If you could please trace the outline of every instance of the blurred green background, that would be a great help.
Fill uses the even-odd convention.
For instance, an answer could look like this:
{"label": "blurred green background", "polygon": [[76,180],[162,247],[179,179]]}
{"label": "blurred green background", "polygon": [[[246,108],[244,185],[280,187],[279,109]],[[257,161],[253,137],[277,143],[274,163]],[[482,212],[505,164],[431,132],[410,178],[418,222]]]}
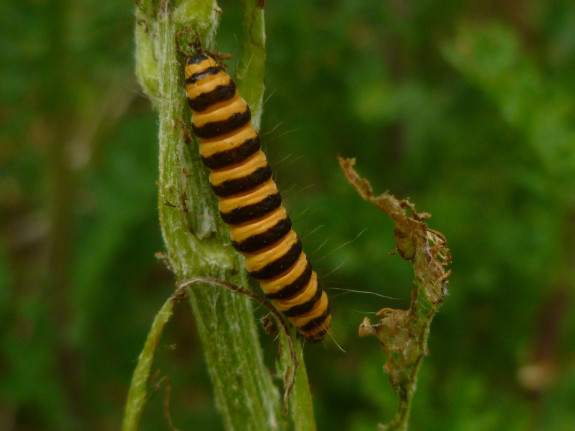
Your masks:
{"label": "blurred green background", "polygon": [[[333,301],[333,336],[347,351],[342,354],[332,341],[305,347],[319,430],[364,431],[392,418],[397,402],[382,368],[384,358],[376,339],[358,339],[357,328],[364,316],[384,307],[408,307],[411,287],[411,265],[387,254],[395,248],[391,222],[355,194],[338,168],[336,154],[358,157],[358,169],[379,192],[389,191],[433,215],[428,225],[446,234],[453,258],[450,294],[432,325],[428,355],[421,370],[411,418],[411,430],[575,430],[575,419],[575,229],[575,3],[571,0],[501,1],[267,1],[266,12],[268,53],[262,138],[296,228]],[[129,2],[3,0],[0,7],[0,430],[118,430],[130,377],[154,315],[173,290],[173,277],[153,255],[163,249],[157,218],[157,119],[133,77],[133,4]],[[215,408],[190,308],[182,304],[166,335],[157,368],[171,379],[170,409],[177,428],[223,430]],[[238,54],[241,30],[239,3],[223,0],[218,51]],[[144,430],[169,429],[163,416],[163,386],[153,399],[144,420]],[[392,299],[339,291],[335,288],[377,292]],[[276,346],[266,339],[266,354],[272,362]]]}

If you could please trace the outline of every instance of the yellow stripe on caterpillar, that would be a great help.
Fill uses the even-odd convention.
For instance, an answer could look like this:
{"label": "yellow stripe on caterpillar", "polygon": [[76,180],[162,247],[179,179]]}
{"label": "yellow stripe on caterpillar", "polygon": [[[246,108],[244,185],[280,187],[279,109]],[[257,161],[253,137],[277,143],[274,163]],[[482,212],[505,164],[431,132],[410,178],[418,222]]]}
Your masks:
{"label": "yellow stripe on caterpillar", "polygon": [[186,78],[205,71],[207,69],[213,67],[220,67],[216,60],[211,57],[207,57],[207,58],[198,63],[193,63],[187,62],[185,69],[185,74]]}
{"label": "yellow stripe on caterpillar", "polygon": [[234,226],[231,229],[231,240],[238,243],[242,242],[250,237],[266,232],[272,227],[276,225],[278,221],[285,219],[287,215],[286,209],[282,206],[258,220],[252,220],[242,225]]}
{"label": "yellow stripe on caterpillar", "polygon": [[241,195],[237,195],[230,197],[220,199],[219,208],[222,213],[228,213],[237,208],[255,204],[258,203],[267,197],[278,193],[277,187],[274,181],[268,179],[268,181],[255,189]]}
{"label": "yellow stripe on caterpillar", "polygon": [[290,249],[297,241],[297,235],[292,229],[283,239],[270,247],[266,250],[260,251],[257,253],[246,253],[245,265],[248,272],[254,272],[259,271],[264,268],[268,264],[273,262],[287,253]]}
{"label": "yellow stripe on caterpillar", "polygon": [[255,138],[258,136],[255,130],[250,124],[247,124],[231,134],[224,139],[220,137],[211,140],[201,139],[200,150],[200,155],[205,158],[206,158],[218,153],[236,148],[242,145],[246,140]]}
{"label": "yellow stripe on caterpillar", "polygon": [[246,111],[248,107],[245,101],[241,97],[236,97],[231,103],[223,104],[220,108],[213,111],[195,113],[192,120],[193,127],[199,128],[209,123],[219,122],[227,120],[235,114]]}
{"label": "yellow stripe on caterpillar", "polygon": [[[321,298],[319,299],[311,310],[304,314],[289,318],[290,322],[295,325],[293,326],[301,327],[308,323],[312,320],[321,316],[327,307],[328,301],[327,293],[323,292]],[[276,301],[272,301],[275,305]],[[276,308],[280,308],[276,306]]]}
{"label": "yellow stripe on caterpillar", "polygon": [[207,75],[201,79],[194,83],[188,84],[186,91],[186,94],[189,99],[194,99],[199,96],[203,93],[208,93],[212,91],[218,87],[228,85],[232,82],[228,74],[223,70],[222,70],[215,74]]}
{"label": "yellow stripe on caterpillar", "polygon": [[291,284],[300,277],[305,270],[308,262],[305,253],[302,252],[298,258],[295,264],[288,273],[282,275],[274,279],[268,280],[264,280],[260,281],[263,292],[267,294],[273,294],[278,292],[284,287]]}
{"label": "yellow stripe on caterpillar", "polygon": [[296,305],[307,302],[313,298],[317,291],[318,285],[317,280],[317,276],[315,272],[313,272],[309,282],[307,284],[298,295],[291,298],[274,300],[272,301],[278,310],[285,311],[291,308]]}
{"label": "yellow stripe on caterpillar", "polygon": [[212,186],[217,186],[227,181],[244,177],[254,172],[259,168],[266,167],[268,164],[265,154],[261,151],[259,151],[248,159],[237,165],[227,168],[219,170],[212,170],[210,174],[210,182]]}

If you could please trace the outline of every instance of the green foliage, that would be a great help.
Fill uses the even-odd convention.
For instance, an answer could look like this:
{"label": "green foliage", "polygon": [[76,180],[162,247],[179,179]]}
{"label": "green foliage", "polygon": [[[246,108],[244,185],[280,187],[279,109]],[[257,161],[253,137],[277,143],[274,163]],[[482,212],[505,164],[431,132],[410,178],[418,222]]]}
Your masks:
{"label": "green foliage", "polygon": [[[575,320],[570,312],[573,302],[573,220],[575,52],[575,3],[565,0],[514,3],[454,2],[337,2],[297,0],[289,2],[266,2],[267,55],[261,135],[296,228],[333,302],[333,335],[348,353],[343,354],[332,345],[304,345],[318,429],[367,430],[392,418],[397,400],[381,367],[381,348],[374,339],[357,339],[357,328],[366,314],[384,307],[408,308],[412,274],[409,265],[386,253],[394,249],[392,222],[382,221],[378,210],[362,203],[344,180],[335,155],[356,157],[362,173],[377,188],[411,200],[434,217],[428,222],[447,236],[454,260],[449,296],[432,325],[428,356],[422,366],[410,422],[413,430],[569,430],[573,428]],[[0,73],[0,290],[0,428],[26,430],[118,429],[130,378],[154,315],[173,291],[173,278],[153,254],[164,250],[157,221],[157,119],[133,77],[133,5],[129,2],[23,2],[7,0],[0,7],[0,37],[3,42]],[[179,306],[162,340],[157,368],[172,379],[170,411],[178,429],[222,429],[191,313]],[[216,50],[236,55],[229,63],[232,71],[240,67],[242,14],[240,2],[224,2]],[[165,429],[162,388],[150,402],[144,429]],[[393,299],[331,290],[335,287],[380,293]],[[263,350],[271,369],[277,346],[270,341]]]}

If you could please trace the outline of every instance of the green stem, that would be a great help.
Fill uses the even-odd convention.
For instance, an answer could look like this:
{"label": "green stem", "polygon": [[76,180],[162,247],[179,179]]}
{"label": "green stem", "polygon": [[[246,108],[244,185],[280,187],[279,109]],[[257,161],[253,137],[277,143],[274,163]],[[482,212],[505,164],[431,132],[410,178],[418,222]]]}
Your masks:
{"label": "green stem", "polygon": [[[179,281],[200,277],[222,280],[242,286],[250,284],[243,266],[243,259],[230,246],[227,227],[222,222],[195,144],[186,142],[185,136],[190,113],[186,105],[183,78],[183,59],[178,58],[175,39],[180,30],[197,30],[207,48],[212,49],[220,11],[214,0],[185,0],[168,2],[156,0],[141,0],[137,3],[136,54],[136,70],[140,82],[159,114],[159,216],[170,266]],[[220,287],[205,283],[198,283],[188,289],[190,302],[197,324],[214,390],[216,404],[227,430],[284,430],[294,428],[281,413],[283,405],[278,391],[264,363],[251,301],[246,297]],[[241,91],[247,93],[246,99],[256,106],[254,117],[259,118],[263,96],[263,76],[265,63],[263,13],[254,2],[245,1],[243,5],[245,30],[244,49],[238,85]],[[291,420],[297,430],[315,431],[309,388],[302,357],[290,406]],[[282,376],[290,361],[286,359],[285,337],[280,337],[282,353],[278,375]],[[301,353],[301,343],[294,341],[296,351]]]}

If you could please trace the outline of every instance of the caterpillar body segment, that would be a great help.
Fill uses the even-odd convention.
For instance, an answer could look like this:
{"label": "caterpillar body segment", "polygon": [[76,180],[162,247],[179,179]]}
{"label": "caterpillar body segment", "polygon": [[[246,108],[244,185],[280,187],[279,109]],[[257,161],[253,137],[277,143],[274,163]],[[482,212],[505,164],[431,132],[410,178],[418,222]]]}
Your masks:
{"label": "caterpillar body segment", "polygon": [[222,218],[230,227],[233,247],[245,256],[246,267],[251,276],[259,280],[263,291],[278,310],[282,312],[305,338],[311,341],[323,340],[329,330],[331,317],[329,299],[321,287],[299,240],[292,228],[292,223],[282,203],[281,196],[272,177],[272,171],[263,152],[258,134],[252,126],[250,108],[239,95],[235,83],[211,54],[200,52],[186,60],[185,77],[187,99],[192,112],[192,128],[200,143],[200,157],[210,171],[210,183],[214,192],[219,197],[219,208]]}

